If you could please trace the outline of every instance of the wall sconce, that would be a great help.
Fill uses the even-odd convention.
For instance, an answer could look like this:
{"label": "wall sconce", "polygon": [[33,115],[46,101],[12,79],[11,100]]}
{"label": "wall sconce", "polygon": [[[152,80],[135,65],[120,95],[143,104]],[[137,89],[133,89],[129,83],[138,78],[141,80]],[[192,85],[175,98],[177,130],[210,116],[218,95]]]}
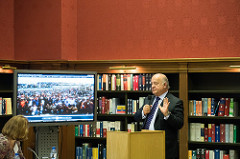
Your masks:
{"label": "wall sconce", "polygon": [[137,68],[134,66],[129,66],[121,65],[123,66],[118,66],[114,67],[116,66],[112,67],[109,67],[109,69],[114,70],[134,70]]}
{"label": "wall sconce", "polygon": [[240,68],[240,65],[231,65],[228,67],[233,68]]}
{"label": "wall sconce", "polygon": [[8,69],[15,70],[17,68],[12,66],[11,66],[7,64],[3,66],[2,65],[2,69]]}

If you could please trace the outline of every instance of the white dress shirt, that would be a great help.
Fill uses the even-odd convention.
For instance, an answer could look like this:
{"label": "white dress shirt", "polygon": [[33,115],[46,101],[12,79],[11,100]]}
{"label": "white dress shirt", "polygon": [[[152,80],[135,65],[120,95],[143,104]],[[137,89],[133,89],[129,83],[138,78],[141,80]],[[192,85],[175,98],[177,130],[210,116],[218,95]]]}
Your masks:
{"label": "white dress shirt", "polygon": [[[154,115],[149,127],[149,130],[156,130],[154,129],[154,125],[156,118],[157,112],[159,108],[157,108],[154,113]],[[160,100],[158,102],[158,107],[160,105],[168,92],[169,91],[166,92],[159,96]],[[145,116],[143,112],[142,110],[142,116],[144,120],[147,116]],[[152,104],[153,105],[156,100],[156,96]],[[163,118],[166,119],[168,118]]]}

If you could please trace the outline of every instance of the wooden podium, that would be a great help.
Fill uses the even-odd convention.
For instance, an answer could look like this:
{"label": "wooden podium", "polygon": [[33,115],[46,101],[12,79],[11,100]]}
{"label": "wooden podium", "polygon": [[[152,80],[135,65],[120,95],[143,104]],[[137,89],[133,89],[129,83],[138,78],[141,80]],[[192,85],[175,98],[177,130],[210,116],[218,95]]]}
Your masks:
{"label": "wooden podium", "polygon": [[148,131],[136,132],[116,131],[108,131],[107,134],[107,158],[110,159],[155,159],[153,158],[165,159],[165,131]]}

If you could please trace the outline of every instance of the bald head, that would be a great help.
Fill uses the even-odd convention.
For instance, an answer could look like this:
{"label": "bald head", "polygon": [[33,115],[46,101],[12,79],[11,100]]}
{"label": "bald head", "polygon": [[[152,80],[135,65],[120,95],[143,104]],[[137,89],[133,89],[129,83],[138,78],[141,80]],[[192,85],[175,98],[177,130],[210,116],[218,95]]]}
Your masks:
{"label": "bald head", "polygon": [[151,83],[152,81],[152,92],[155,96],[159,96],[167,91],[168,91],[169,87],[169,82],[167,77],[165,77],[167,76],[161,73],[158,73],[156,74],[152,77]]}

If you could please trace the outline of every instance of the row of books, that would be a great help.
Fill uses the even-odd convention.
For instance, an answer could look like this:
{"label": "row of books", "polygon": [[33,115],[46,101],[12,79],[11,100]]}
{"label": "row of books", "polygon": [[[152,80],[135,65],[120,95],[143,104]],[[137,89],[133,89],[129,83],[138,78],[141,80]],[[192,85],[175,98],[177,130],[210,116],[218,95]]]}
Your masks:
{"label": "row of books", "polygon": [[98,113],[101,114],[117,114],[117,110],[116,112],[118,106],[120,105],[120,99],[118,98],[112,98],[108,99],[107,97],[103,96],[101,97],[99,97],[98,100]]}
{"label": "row of books", "polygon": [[198,148],[195,150],[188,150],[188,159],[238,159],[238,153],[240,153],[236,150],[231,150],[233,149],[226,151],[228,150],[213,149],[215,150],[206,149],[202,148]]}
{"label": "row of books", "polygon": [[200,100],[189,100],[189,116],[230,116],[228,117],[238,116],[238,109],[237,111],[238,106],[237,102],[234,101],[234,98],[220,98],[219,100],[215,98],[203,98]]}
{"label": "row of books", "polygon": [[83,143],[82,146],[77,146],[76,149],[76,159],[106,159],[106,146],[105,148],[103,144],[98,144],[98,147],[92,147],[90,143]]}
{"label": "row of books", "polygon": [[75,128],[75,136],[86,137],[106,137],[107,133],[107,131],[120,131],[121,127],[121,122],[119,121],[97,121],[96,124],[96,126],[94,126],[91,124],[86,124],[76,125]]}
{"label": "row of books", "polygon": [[190,123],[189,135],[190,141],[207,142],[216,142],[231,143],[235,143],[239,142],[240,135],[239,134],[239,128],[237,125],[231,124],[218,124],[220,125],[214,124],[206,124],[206,125],[202,123]]}
{"label": "row of books", "polygon": [[0,97],[0,115],[5,115],[12,114],[12,99],[10,98],[6,98]]}
{"label": "row of books", "polygon": [[136,100],[134,99],[128,99],[128,103],[127,107],[128,107],[127,113],[130,114],[135,114],[138,109],[143,106],[144,102],[144,101],[146,97],[138,97],[140,98]]}
{"label": "row of books", "polygon": [[79,125],[75,125],[75,136],[84,137],[95,137],[96,135],[96,130],[94,130],[93,124],[81,124]]}
{"label": "row of books", "polygon": [[97,90],[110,91],[150,91],[151,89],[151,79],[153,74],[111,74],[98,74],[97,81]]}
{"label": "row of books", "polygon": [[[94,126],[91,124],[87,124],[75,125],[75,136],[84,137],[106,137],[107,135],[107,131],[120,131],[121,129],[121,122],[119,121],[113,121],[115,122],[109,121],[97,121],[96,124],[96,128],[94,131]],[[137,130],[137,122],[132,122],[127,125],[128,130],[126,131],[130,132],[133,132]]]}
{"label": "row of books", "polygon": [[112,98],[108,99],[104,96],[98,98],[98,113],[101,114],[135,114],[136,111],[143,105],[145,97],[139,97],[139,99],[128,99],[127,102],[127,110],[125,105],[121,105],[120,103],[120,99],[118,98]]}

